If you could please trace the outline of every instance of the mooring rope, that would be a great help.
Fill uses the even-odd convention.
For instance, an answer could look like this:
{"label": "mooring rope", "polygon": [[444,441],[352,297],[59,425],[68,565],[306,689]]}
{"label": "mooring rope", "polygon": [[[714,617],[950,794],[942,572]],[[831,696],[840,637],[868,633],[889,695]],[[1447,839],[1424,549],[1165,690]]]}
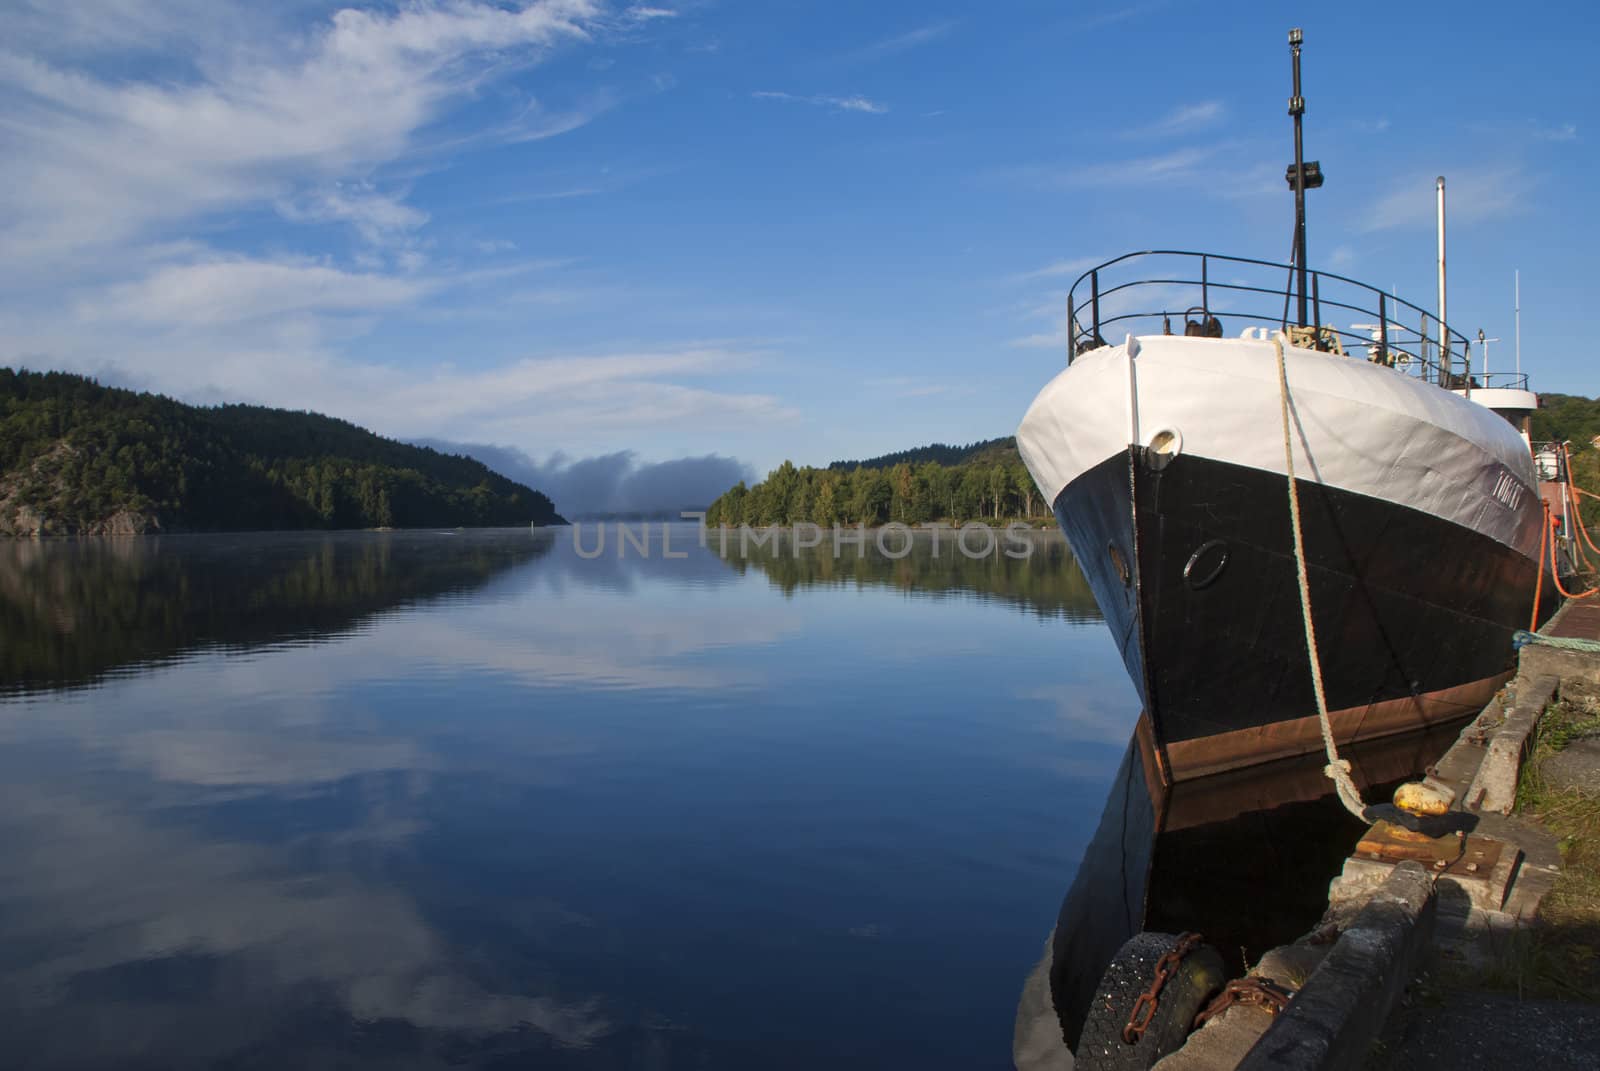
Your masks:
{"label": "mooring rope", "polygon": [[1317,709],[1327,762],[1323,772],[1333,783],[1340,801],[1352,815],[1371,825],[1367,809],[1351,777],[1351,763],[1339,757],[1328,711],[1312,612],[1299,500],[1294,469],[1290,413],[1290,400],[1282,332],[1273,339],[1278,365],[1284,448],[1291,522],[1302,616]]}
{"label": "mooring rope", "polygon": [[1579,638],[1548,636],[1525,630],[1517,630],[1513,636],[1512,644],[1514,651],[1529,646],[1545,646],[1553,648],[1590,653],[1600,653],[1600,641],[1588,640]]}

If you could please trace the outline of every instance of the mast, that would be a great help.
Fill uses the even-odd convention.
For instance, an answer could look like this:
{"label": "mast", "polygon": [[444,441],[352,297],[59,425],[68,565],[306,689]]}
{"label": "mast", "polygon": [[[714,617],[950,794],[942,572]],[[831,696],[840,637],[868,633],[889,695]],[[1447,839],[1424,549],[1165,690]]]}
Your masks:
{"label": "mast", "polygon": [[1514,306],[1516,371],[1520,375],[1521,371],[1520,356],[1520,270],[1515,270],[1514,275]]}
{"label": "mast", "polygon": [[1293,117],[1294,135],[1294,160],[1292,182],[1295,195],[1295,258],[1298,280],[1298,301],[1297,306],[1298,322],[1301,327],[1307,326],[1307,265],[1305,199],[1306,179],[1303,152],[1302,119],[1305,107],[1301,86],[1301,49],[1303,34],[1301,28],[1291,28],[1288,38],[1292,53],[1293,89],[1289,104],[1289,114]]}
{"label": "mast", "polygon": [[1440,363],[1441,385],[1448,386],[1451,369],[1450,343],[1446,303],[1446,235],[1445,212],[1445,177],[1439,176],[1436,181],[1437,197],[1437,259],[1438,315],[1440,338]]}

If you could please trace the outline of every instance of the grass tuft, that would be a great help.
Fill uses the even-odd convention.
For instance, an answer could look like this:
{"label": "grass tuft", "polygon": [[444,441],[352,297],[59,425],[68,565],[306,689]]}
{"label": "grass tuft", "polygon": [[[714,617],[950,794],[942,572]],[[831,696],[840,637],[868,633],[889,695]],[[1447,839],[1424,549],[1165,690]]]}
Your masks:
{"label": "grass tuft", "polygon": [[1533,995],[1600,1001],[1600,795],[1570,786],[1555,786],[1544,776],[1544,762],[1579,739],[1600,734],[1600,706],[1594,697],[1578,695],[1553,704],[1541,717],[1519,782],[1517,808],[1522,816],[1536,820],[1558,838],[1563,864],[1554,887],[1541,903],[1537,926],[1512,935],[1482,984]]}

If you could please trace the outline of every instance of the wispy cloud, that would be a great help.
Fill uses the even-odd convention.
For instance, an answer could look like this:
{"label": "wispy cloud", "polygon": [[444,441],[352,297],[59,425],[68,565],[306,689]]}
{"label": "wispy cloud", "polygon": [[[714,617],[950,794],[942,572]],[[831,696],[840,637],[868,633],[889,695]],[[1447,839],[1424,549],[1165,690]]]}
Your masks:
{"label": "wispy cloud", "polygon": [[839,112],[857,112],[871,114],[883,114],[889,111],[888,106],[860,95],[840,96],[823,94],[801,95],[778,91],[756,91],[751,94],[754,99],[772,100],[789,103],[799,103],[828,108]]}
{"label": "wispy cloud", "polygon": [[1064,326],[1055,331],[1034,333],[1009,340],[1008,345],[1014,348],[1039,349],[1066,349],[1068,345],[1068,332]]}
{"label": "wispy cloud", "polygon": [[597,195],[606,192],[599,186],[581,186],[561,189],[529,191],[505,196],[494,200],[492,204],[511,204],[515,203],[551,200],[564,200]]}
{"label": "wispy cloud", "polygon": [[1104,261],[1105,257],[1079,257],[1054,261],[1041,267],[1009,276],[1008,281],[1021,283],[1042,279],[1069,276],[1075,277]]}
{"label": "wispy cloud", "polygon": [[1152,138],[1186,134],[1214,126],[1224,117],[1226,110],[1222,102],[1215,100],[1207,100],[1179,106],[1152,123],[1127,129],[1122,133],[1125,138]]}
{"label": "wispy cloud", "polygon": [[1168,6],[1167,0],[1152,0],[1154,1],[1107,10],[1103,10],[1098,14],[1077,20],[1074,25],[1080,30],[1089,30],[1133,19]]}
{"label": "wispy cloud", "polygon": [[1188,180],[1199,174],[1201,166],[1216,156],[1219,147],[1182,147],[1166,153],[1119,160],[1098,160],[1093,163],[1064,166],[1038,165],[1006,169],[999,174],[1037,189],[1054,190],[1073,188],[1116,188]]}
{"label": "wispy cloud", "polygon": [[958,24],[957,20],[950,19],[930,23],[902,33],[885,38],[848,54],[845,59],[858,61],[885,57],[909,51],[945,37]]}
{"label": "wispy cloud", "polygon": [[1547,141],[1564,142],[1576,141],[1578,137],[1578,128],[1575,122],[1567,122],[1554,125],[1548,125],[1536,123],[1531,124],[1531,136],[1539,140]]}
{"label": "wispy cloud", "polygon": [[637,23],[678,17],[679,12],[672,9],[640,5],[636,5],[627,9],[624,16],[629,20]]}
{"label": "wispy cloud", "polygon": [[896,376],[875,378],[864,381],[866,386],[876,388],[896,398],[919,398],[932,397],[950,393],[953,389],[951,384],[930,381],[919,377]]}
{"label": "wispy cloud", "polygon": [[1514,143],[1568,143],[1580,140],[1580,129],[1576,122],[1568,120],[1558,121],[1529,117],[1525,118],[1502,118],[1477,120],[1469,124],[1470,133],[1482,138],[1499,140],[1503,146]]}
{"label": "wispy cloud", "polygon": [[[1468,223],[1513,216],[1527,210],[1535,183],[1520,166],[1509,166],[1494,170],[1468,173],[1447,181],[1447,199],[1451,222]],[[1404,184],[1396,186],[1377,200],[1368,212],[1362,230],[1372,231],[1411,226],[1432,227],[1436,219],[1433,175],[1417,174]]]}

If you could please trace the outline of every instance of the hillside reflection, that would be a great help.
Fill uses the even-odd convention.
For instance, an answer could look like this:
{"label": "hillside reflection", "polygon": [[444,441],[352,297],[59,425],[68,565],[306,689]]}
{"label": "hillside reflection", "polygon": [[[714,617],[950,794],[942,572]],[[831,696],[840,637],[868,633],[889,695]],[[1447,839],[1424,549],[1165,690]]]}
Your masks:
{"label": "hillside reflection", "polygon": [[[919,532],[902,558],[884,554],[869,531],[864,549],[844,542],[836,555],[830,537],[824,533],[821,546],[796,548],[791,533],[775,531],[760,547],[749,541],[742,547],[738,531],[729,530],[724,548],[722,531],[708,532],[709,547],[742,574],[756,569],[787,595],[818,586],[891,587],[917,596],[948,597],[974,596],[1014,605],[1044,617],[1060,617],[1074,623],[1097,623],[1102,619],[1086,579],[1059,531],[1026,533],[1027,556],[1007,556],[1003,537],[992,553],[976,557],[961,553],[947,532],[936,546],[930,534]],[[891,536],[885,540],[891,554],[900,554],[902,543]]]}
{"label": "hillside reflection", "polygon": [[479,590],[510,569],[546,555],[554,544],[554,533],[393,533],[325,533],[0,542],[0,695],[93,684],[112,672],[166,662],[198,648],[248,649],[283,643],[316,642],[354,629],[376,615],[421,602]]}

